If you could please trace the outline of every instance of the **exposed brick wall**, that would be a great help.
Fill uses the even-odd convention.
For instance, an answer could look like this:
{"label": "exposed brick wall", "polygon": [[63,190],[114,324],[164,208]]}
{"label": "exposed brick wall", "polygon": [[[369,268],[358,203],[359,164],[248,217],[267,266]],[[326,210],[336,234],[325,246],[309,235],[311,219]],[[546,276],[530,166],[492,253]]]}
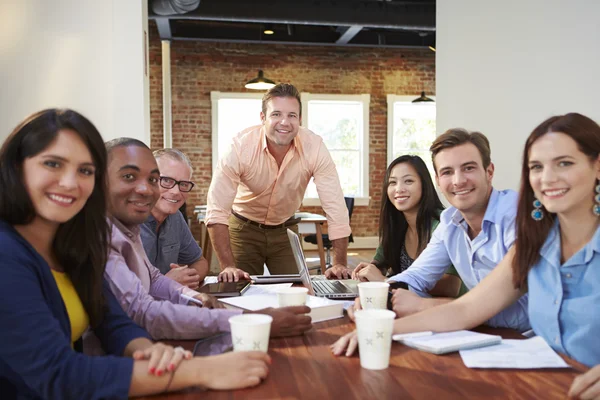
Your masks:
{"label": "exposed brick wall", "polygon": [[[187,153],[194,166],[194,180],[197,184],[190,197],[190,205],[205,204],[212,171],[210,91],[233,92],[250,91],[243,87],[244,83],[255,77],[258,69],[263,69],[266,76],[275,81],[292,83],[301,91],[315,93],[346,94],[370,93],[370,206],[355,206],[351,225],[355,237],[377,235],[382,179],[386,168],[387,140],[387,94],[416,95],[422,90],[435,95],[435,55],[429,50],[382,49],[363,48],[213,43],[173,41],[171,47],[173,146]],[[151,23],[150,48],[150,93],[152,148],[162,147],[162,87],[161,46],[155,26]],[[307,211],[323,213],[321,207],[307,207]]]}

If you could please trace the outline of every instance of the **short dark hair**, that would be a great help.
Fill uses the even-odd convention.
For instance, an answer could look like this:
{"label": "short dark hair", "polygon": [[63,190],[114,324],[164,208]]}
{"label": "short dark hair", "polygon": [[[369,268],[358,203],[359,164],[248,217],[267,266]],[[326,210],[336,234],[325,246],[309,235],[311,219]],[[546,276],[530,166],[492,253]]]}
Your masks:
{"label": "short dark hair", "polygon": [[70,220],[60,225],[53,240],[52,247],[59,263],[71,280],[94,328],[101,322],[104,313],[103,276],[108,254],[109,229],[106,219],[106,180],[107,156],[102,137],[94,125],[82,115],[70,109],[46,109],[31,115],[18,125],[3,143],[0,153],[0,218],[12,225],[24,225],[32,222],[36,215],[36,211],[23,181],[23,164],[25,160],[40,153],[55,141],[61,131],[68,130],[77,134],[90,152],[95,169],[95,182],[93,191],[82,209]]}
{"label": "short dark hair", "polygon": [[109,156],[114,149],[120,147],[127,147],[132,146],[141,147],[149,149],[149,147],[143,142],[134,138],[124,137],[113,139],[105,143],[106,150]]}
{"label": "short dark hair", "polygon": [[281,83],[274,86],[265,93],[262,99],[262,112],[266,116],[267,104],[272,98],[277,97],[293,97],[298,101],[299,105],[299,116],[303,115],[302,114],[302,107],[300,94],[296,87],[291,84]]}
{"label": "short dark hair", "polygon": [[478,150],[482,159],[483,168],[486,169],[491,163],[491,152],[489,142],[486,136],[478,131],[470,132],[462,128],[453,128],[448,130],[438,137],[436,139],[430,147],[434,169],[437,176],[437,167],[435,163],[435,158],[438,153],[446,149],[458,146],[467,143],[473,144]]}

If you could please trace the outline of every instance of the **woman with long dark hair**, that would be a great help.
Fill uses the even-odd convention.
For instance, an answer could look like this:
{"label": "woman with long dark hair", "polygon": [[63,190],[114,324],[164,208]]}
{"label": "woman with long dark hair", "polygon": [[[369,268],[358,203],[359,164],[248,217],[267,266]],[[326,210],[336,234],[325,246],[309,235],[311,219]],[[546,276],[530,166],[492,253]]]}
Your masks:
{"label": "woman with long dark hair", "polygon": [[[515,302],[525,293],[529,294],[529,319],[534,332],[545,340],[554,350],[567,355],[592,368],[574,381],[569,393],[571,397],[595,399],[600,397],[600,348],[597,343],[600,318],[600,125],[577,112],[564,115],[551,117],[535,128],[526,141],[523,157],[520,194],[516,220],[517,238],[514,245],[501,262],[481,283],[457,300],[395,321],[394,333],[425,331],[444,332],[471,328],[481,324]],[[356,335],[351,333],[338,340],[333,347],[334,354],[340,354],[348,347],[346,354],[352,354],[356,346]]]}
{"label": "woman with long dark hair", "polygon": [[[42,398],[79,399],[124,398],[200,385],[218,388],[242,387],[257,384],[267,373],[268,356],[260,353],[242,357],[222,356],[213,359],[209,369],[201,358],[191,358],[191,353],[149,340],[148,334],[129,319],[104,282],[103,276],[108,252],[109,233],[106,218],[105,180],[107,164],[107,156],[102,137],[90,121],[72,110],[48,109],[34,114],[18,125],[0,149],[0,328],[0,393],[11,398]],[[111,355],[94,357],[82,354],[82,336],[88,325],[99,338],[104,350]],[[253,372],[237,371],[243,363],[247,369],[258,368]],[[233,369],[232,377],[222,377]]]}
{"label": "woman with long dark hair", "polygon": [[[353,279],[364,281],[382,281],[390,276],[398,274],[406,270],[424,249],[429,241],[433,232],[439,223],[439,216],[444,207],[438,197],[427,166],[419,156],[413,155],[402,155],[391,162],[386,171],[383,183],[379,224],[380,244],[371,263],[362,262],[353,270]],[[431,290],[435,294],[455,296],[459,278],[451,278],[453,285],[448,280]],[[453,287],[449,294],[441,287]]]}

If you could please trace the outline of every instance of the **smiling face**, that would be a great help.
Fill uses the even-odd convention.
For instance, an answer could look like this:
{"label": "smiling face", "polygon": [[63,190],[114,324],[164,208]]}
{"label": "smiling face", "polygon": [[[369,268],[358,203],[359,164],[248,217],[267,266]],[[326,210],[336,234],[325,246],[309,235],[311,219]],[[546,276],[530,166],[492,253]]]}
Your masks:
{"label": "smiling face", "polygon": [[53,142],[45,149],[36,155],[25,159],[23,163],[23,177],[24,183],[36,213],[36,219],[57,226],[71,219],[81,210],[92,193],[95,185],[95,167],[89,150],[76,132],[69,130],[61,130]]}
{"label": "smiling face", "polygon": [[154,157],[148,148],[132,145],[113,148],[109,156],[108,172],[109,190],[109,212],[122,223],[130,229],[144,222],[148,217],[152,208],[159,198],[159,169]]}
{"label": "smiling face", "polygon": [[475,214],[483,216],[487,207],[487,203],[492,189],[492,180],[494,169],[493,163],[484,169],[481,155],[476,146],[471,143],[466,143],[461,145],[442,150],[435,156],[436,174],[436,181],[443,194],[451,205],[455,207],[463,214]]}
{"label": "smiling face", "polygon": [[419,205],[422,195],[422,184],[417,172],[409,163],[405,162],[396,165],[391,169],[388,181],[387,192],[389,200],[396,209],[403,212],[414,212],[418,211]]}
{"label": "smiling face", "polygon": [[264,125],[268,143],[272,146],[286,149],[298,133],[301,120],[300,115],[300,105],[296,98],[292,97],[274,97],[267,102],[266,115],[261,111],[261,120]]}
{"label": "smiling face", "polygon": [[529,154],[529,181],[536,197],[540,200],[547,211],[560,214],[566,214],[579,210],[586,210],[591,214],[594,203],[594,192],[596,183],[600,176],[600,161],[591,159],[579,149],[576,142],[569,136],[563,133],[550,132],[542,136],[532,144]]}
{"label": "smiling face", "polygon": [[[152,211],[153,215],[157,214],[166,216],[176,213],[179,209],[187,200],[189,192],[181,192],[177,183],[173,188],[167,189],[160,186],[160,197]],[[168,177],[178,181],[191,181],[192,172],[187,163],[174,159],[168,156],[162,156],[156,160],[162,177]]]}

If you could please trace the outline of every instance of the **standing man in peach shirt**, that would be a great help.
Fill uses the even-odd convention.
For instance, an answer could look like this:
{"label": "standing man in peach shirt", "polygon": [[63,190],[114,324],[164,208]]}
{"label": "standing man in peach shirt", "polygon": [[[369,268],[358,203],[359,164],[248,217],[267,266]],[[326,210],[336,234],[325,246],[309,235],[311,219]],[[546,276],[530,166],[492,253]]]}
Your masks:
{"label": "standing man in peach shirt", "polygon": [[348,214],[335,165],[321,137],[301,126],[301,104],[299,91],[292,84],[279,84],[267,91],[262,100],[261,125],[248,128],[234,137],[230,152],[219,161],[209,189],[206,222],[214,249],[222,269],[218,279],[225,281],[235,281],[264,273],[262,265],[266,264],[272,274],[298,273],[286,232],[288,228],[297,231],[297,222],[294,218],[294,213],[300,206],[310,179],[314,178],[322,205],[327,217],[329,237],[333,242],[334,258],[333,266],[326,271],[327,278],[343,278],[351,276],[347,265],[348,238],[351,233]]}

